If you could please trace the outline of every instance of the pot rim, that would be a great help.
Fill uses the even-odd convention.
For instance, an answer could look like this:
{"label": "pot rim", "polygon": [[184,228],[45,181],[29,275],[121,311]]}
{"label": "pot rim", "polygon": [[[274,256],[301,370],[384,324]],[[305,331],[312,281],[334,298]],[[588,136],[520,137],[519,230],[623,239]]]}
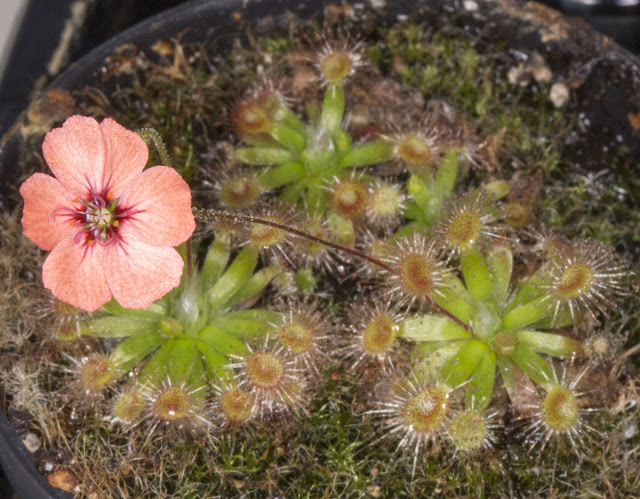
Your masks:
{"label": "pot rim", "polygon": [[[257,19],[269,17],[273,19],[271,27],[275,27],[285,14],[288,7],[302,17],[321,16],[325,6],[336,2],[329,0],[308,0],[306,4],[293,0],[194,0],[159,13],[124,30],[83,56],[67,68],[46,87],[45,91],[61,88],[67,89],[80,88],[95,79],[96,73],[107,59],[118,48],[134,40],[139,48],[148,49],[156,41],[166,39],[168,33],[173,35],[186,26],[191,25],[190,31],[185,35],[185,39],[204,39],[213,28],[220,28],[232,12],[240,10],[247,15],[247,20],[253,22]],[[73,496],[51,486],[35,467],[33,458],[9,423],[4,414],[0,410],[0,461],[13,487],[21,491],[24,497],[65,499]],[[408,10],[417,11],[422,8],[440,8],[453,0],[393,0],[385,9],[383,16],[391,18]],[[0,141],[0,177],[6,177],[8,172],[3,169],[4,165],[16,164],[18,141],[14,140],[15,124]],[[572,33],[582,30],[594,33],[596,42],[605,47],[604,37],[585,25],[564,18],[556,21]],[[612,53],[620,54],[640,66],[639,60],[612,42],[605,49]],[[497,0],[494,12],[499,14],[504,6],[520,4],[521,0]],[[540,29],[546,21],[544,14],[540,13],[538,18],[527,20]],[[240,26],[232,25],[226,30],[228,34],[237,34]],[[4,207],[2,203],[2,189],[9,189],[9,185],[0,184],[0,210]],[[207,15],[217,23],[205,27],[203,21]],[[24,484],[25,489],[20,489],[20,484]],[[224,28],[218,33],[225,34]]]}

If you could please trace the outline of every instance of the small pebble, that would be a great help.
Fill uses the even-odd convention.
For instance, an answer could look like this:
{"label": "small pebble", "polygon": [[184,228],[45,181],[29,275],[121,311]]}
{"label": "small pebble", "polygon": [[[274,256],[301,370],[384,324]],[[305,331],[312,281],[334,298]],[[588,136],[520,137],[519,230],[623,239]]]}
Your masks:
{"label": "small pebble", "polygon": [[40,448],[41,444],[40,440],[38,439],[36,435],[32,433],[28,433],[22,441],[25,446],[29,452],[34,453]]}
{"label": "small pebble", "polygon": [[370,496],[374,498],[376,498],[380,497],[382,490],[381,486],[377,485],[374,485],[367,487],[367,491]]}
{"label": "small pebble", "polygon": [[567,86],[563,83],[555,83],[550,90],[549,97],[555,107],[558,108],[565,106],[568,101],[569,97],[569,90]]}
{"label": "small pebble", "polygon": [[382,9],[386,7],[386,0],[369,0],[369,2],[372,8],[377,9]]}
{"label": "small pebble", "polygon": [[539,53],[535,52],[531,55],[531,60],[528,65],[528,68],[536,82],[541,83],[549,83],[552,77],[552,73],[549,67],[543,57]]}
{"label": "small pebble", "polygon": [[464,9],[471,12],[475,12],[479,9],[477,2],[476,2],[472,0],[465,0],[463,3]]}
{"label": "small pebble", "polygon": [[517,66],[511,67],[508,72],[507,77],[510,84],[525,87],[529,84],[530,76],[529,72],[526,69],[524,64],[520,64]]}
{"label": "small pebble", "polygon": [[634,437],[638,432],[638,424],[634,422],[628,424],[624,431],[624,435],[625,439],[630,439]]}

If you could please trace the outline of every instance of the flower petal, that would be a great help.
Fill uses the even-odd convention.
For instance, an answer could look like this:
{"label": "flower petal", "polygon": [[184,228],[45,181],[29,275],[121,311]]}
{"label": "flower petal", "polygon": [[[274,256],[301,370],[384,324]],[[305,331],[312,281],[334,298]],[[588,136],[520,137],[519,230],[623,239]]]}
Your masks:
{"label": "flower petal", "polygon": [[148,149],[145,143],[138,134],[123,127],[108,117],[101,122],[100,127],[104,140],[105,148],[104,181],[104,188],[118,197],[127,184],[144,169],[148,159]]}
{"label": "flower petal", "polygon": [[191,207],[191,193],[189,187],[179,174],[174,169],[164,166],[156,166],[148,169],[132,180],[120,198],[119,207],[131,210],[132,215],[122,222],[121,232],[130,239],[136,237],[148,244],[156,246],[176,246],[188,239],[195,229],[195,222]]}
{"label": "flower petal", "polygon": [[82,242],[74,242],[74,236],[69,236],[58,243],[43,264],[43,282],[45,287],[50,290],[55,297],[76,307],[89,311],[94,311],[109,300],[112,296],[106,281],[103,267],[105,254],[105,247],[98,245],[89,246]]}
{"label": "flower petal", "polygon": [[179,284],[184,263],[177,251],[170,247],[160,247],[148,245],[137,239],[133,238],[128,241],[122,240],[120,244],[115,244],[106,248],[105,269],[107,281],[115,299],[125,308],[145,308],[174,288]]}
{"label": "flower petal", "polygon": [[61,128],[54,129],[47,133],[42,146],[44,158],[54,174],[63,186],[79,197],[85,199],[89,192],[101,192],[103,184],[105,149],[104,141],[97,121],[92,118],[75,115],[67,119]]}
{"label": "flower petal", "polygon": [[25,236],[42,249],[51,250],[64,238],[77,232],[78,228],[69,224],[70,219],[62,214],[54,217],[54,211],[63,208],[73,209],[73,194],[66,190],[58,180],[51,176],[40,173],[35,173],[24,182],[20,188],[20,192],[24,200],[24,204],[22,221]]}

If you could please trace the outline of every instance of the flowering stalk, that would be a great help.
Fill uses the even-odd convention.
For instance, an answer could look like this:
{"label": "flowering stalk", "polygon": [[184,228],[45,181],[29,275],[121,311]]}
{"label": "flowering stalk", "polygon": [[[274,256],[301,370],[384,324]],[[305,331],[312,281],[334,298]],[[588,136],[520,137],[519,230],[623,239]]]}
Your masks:
{"label": "flowering stalk", "polygon": [[219,220],[228,221],[236,223],[255,224],[263,225],[279,229],[287,232],[291,234],[325,246],[330,248],[350,254],[367,261],[387,271],[392,271],[389,267],[380,261],[354,249],[343,246],[321,238],[307,232],[302,231],[290,226],[284,225],[274,221],[237,213],[231,213],[222,211],[214,210],[194,209],[195,216],[201,220]]}
{"label": "flowering stalk", "polygon": [[[276,222],[255,217],[249,215],[237,214],[214,210],[193,209],[197,218],[203,220],[222,220],[237,223],[258,224],[276,228],[282,230],[299,237],[348,254],[355,256],[372,264],[389,273],[394,273],[397,271],[382,261],[372,257],[354,249],[340,245],[286,225],[280,224]],[[450,312],[450,308],[460,312],[459,315],[466,317],[467,308],[460,306],[460,301],[456,299],[449,301],[446,295],[435,299],[431,304],[435,308],[455,322],[465,327],[465,323],[454,314]]]}
{"label": "flowering stalk", "polygon": [[147,142],[151,141],[159,155],[161,160],[164,165],[171,166],[171,159],[168,153],[165,145],[160,134],[153,128],[143,128],[136,131],[136,132],[141,138]]}

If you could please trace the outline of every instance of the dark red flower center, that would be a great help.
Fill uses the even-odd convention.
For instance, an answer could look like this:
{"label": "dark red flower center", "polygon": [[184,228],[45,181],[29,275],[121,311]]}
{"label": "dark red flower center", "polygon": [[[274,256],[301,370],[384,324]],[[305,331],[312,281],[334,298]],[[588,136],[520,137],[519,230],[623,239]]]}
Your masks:
{"label": "dark red flower center", "polygon": [[91,193],[87,199],[74,198],[74,206],[70,208],[62,207],[53,211],[52,218],[62,216],[67,218],[69,225],[81,227],[75,238],[76,243],[85,243],[90,246],[95,244],[110,245],[118,240],[118,231],[123,221],[132,216],[135,212],[131,209],[126,209],[118,205],[118,199],[114,197],[112,192],[108,191],[104,193]]}

